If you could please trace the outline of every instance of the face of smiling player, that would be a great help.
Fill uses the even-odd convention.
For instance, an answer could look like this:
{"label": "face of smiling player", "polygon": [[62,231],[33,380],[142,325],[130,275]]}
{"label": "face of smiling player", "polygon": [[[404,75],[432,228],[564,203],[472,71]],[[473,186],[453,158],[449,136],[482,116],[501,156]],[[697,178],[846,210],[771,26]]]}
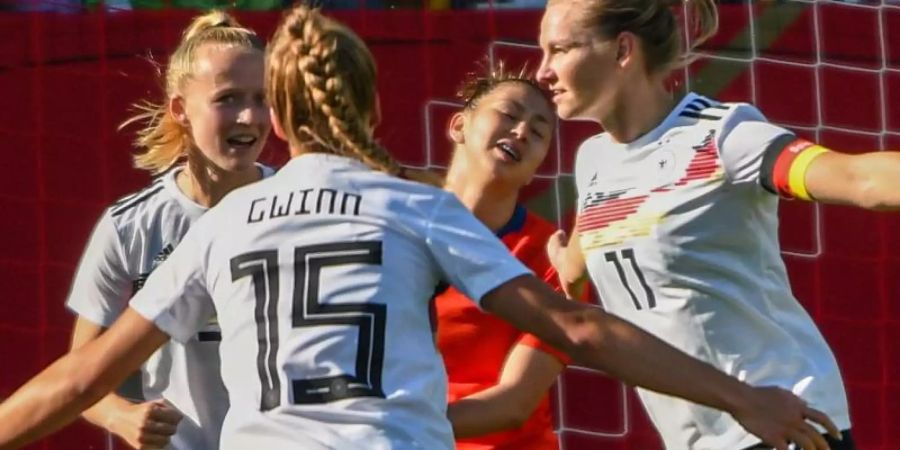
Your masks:
{"label": "face of smiling player", "polygon": [[507,81],[500,83],[489,92],[477,99],[474,105],[455,115],[451,118],[449,134],[456,146],[453,164],[465,164],[466,175],[490,183],[500,183],[519,189],[530,181],[547,154],[554,129],[555,118],[550,105],[541,92],[527,82]]}
{"label": "face of smiling player", "polygon": [[260,154],[271,127],[264,92],[264,56],[262,51],[235,46],[211,43],[202,45],[197,51],[192,73],[183,84],[179,94],[171,99],[173,112],[190,131],[194,151],[199,151],[211,167],[228,172],[238,172],[252,168]]}

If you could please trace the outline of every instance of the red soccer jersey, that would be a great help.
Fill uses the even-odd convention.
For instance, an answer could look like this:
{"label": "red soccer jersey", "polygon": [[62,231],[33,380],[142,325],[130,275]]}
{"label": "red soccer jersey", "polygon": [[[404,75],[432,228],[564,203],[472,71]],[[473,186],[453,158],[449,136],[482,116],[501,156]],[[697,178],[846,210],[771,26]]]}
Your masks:
{"label": "red soccer jersey", "polygon": [[[553,355],[563,362],[567,362],[564,355],[539,341],[536,337],[521,332],[495,316],[483,312],[460,292],[451,287],[436,297],[435,304],[437,312],[437,343],[447,369],[449,385],[448,401],[451,402],[494,386],[497,382],[506,357],[515,344],[525,344]],[[511,220],[497,234],[515,256],[552,287],[559,289],[557,274],[548,260],[545,249],[546,241],[557,228],[539,217],[518,206]],[[545,397],[529,419],[520,429],[487,435],[476,438],[457,440],[457,449],[474,450],[493,449],[542,450],[558,448],[557,438],[554,434],[548,396]]]}

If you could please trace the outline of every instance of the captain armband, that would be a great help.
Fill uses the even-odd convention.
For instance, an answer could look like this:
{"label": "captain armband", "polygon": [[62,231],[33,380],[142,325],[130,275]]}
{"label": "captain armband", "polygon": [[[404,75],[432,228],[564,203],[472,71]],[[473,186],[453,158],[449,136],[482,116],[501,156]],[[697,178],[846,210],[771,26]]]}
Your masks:
{"label": "captain armband", "polygon": [[828,149],[792,135],[785,135],[775,139],[765,150],[760,170],[760,182],[763,188],[775,194],[790,198],[796,198],[808,201],[812,199],[806,188],[805,180],[807,171],[814,160],[819,156],[829,151]]}

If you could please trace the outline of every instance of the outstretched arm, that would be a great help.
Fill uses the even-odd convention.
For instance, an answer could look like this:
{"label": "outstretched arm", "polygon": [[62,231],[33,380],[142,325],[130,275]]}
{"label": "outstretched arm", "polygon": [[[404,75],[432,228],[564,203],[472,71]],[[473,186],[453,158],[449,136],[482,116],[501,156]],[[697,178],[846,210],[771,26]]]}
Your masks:
{"label": "outstretched arm", "polygon": [[90,342],[59,359],[19,389],[8,399],[0,405],[0,449],[13,449],[40,438],[72,422],[85,410],[117,386],[134,371],[157,349],[168,340],[168,336],[161,331],[152,323],[129,308],[123,314],[109,330]]}
{"label": "outstretched arm", "polygon": [[860,154],[849,154],[834,152],[826,152],[815,158],[810,164],[805,176],[806,188],[811,198],[819,202],[851,205],[874,210],[893,210],[900,209],[900,152],[889,152],[885,151]]}
{"label": "outstretched arm", "polygon": [[[133,448],[142,448],[146,446],[165,447],[169,442],[183,416],[177,409],[162,399],[138,403],[134,403],[114,392],[111,392],[95,404],[83,412],[82,417],[94,425],[101,427],[118,436]],[[73,332],[70,351],[75,351],[97,338],[107,329],[78,315]]]}
{"label": "outstretched arm", "polygon": [[557,358],[539,349],[523,344],[517,344],[511,351],[502,369],[498,383],[489,388],[453,402],[448,406],[448,416],[453,426],[454,434],[457,439],[471,437],[518,428],[524,424],[544,398],[564,366]]}
{"label": "outstretched arm", "polygon": [[554,292],[541,281],[531,276],[519,276],[491,291],[482,298],[481,305],[521,330],[531,333],[551,345],[567,352],[574,360],[607,373],[627,383],[681,398],[728,412],[749,431],[779,450],[788,450],[788,442],[794,442],[807,450],[826,450],[829,446],[807,419],[820,423],[836,437],[840,435],[834,424],[822,413],[806,406],[804,402],[789,392],[776,388],[755,388],[725,374],[713,367],[687,355],[629,323],[597,308],[566,300]]}

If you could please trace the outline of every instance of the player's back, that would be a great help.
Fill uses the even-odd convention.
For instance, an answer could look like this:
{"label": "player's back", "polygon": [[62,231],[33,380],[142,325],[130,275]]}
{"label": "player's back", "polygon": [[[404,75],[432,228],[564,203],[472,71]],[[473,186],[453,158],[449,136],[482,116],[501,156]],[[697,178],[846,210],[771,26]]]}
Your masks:
{"label": "player's back", "polygon": [[223,334],[223,377],[231,395],[231,408],[223,430],[223,449],[265,445],[272,448],[362,448],[452,448],[452,432],[446,417],[446,378],[441,360],[434,347],[427,302],[442,277],[471,291],[475,299],[497,285],[496,276],[486,280],[441,252],[460,251],[451,244],[455,233],[479,224],[474,218],[461,224],[440,220],[443,212],[463,210],[454,196],[425,185],[404,181],[372,170],[355,160],[331,155],[313,154],[296,157],[272,178],[232,193],[206,219],[211,241],[206,257],[208,282]]}

